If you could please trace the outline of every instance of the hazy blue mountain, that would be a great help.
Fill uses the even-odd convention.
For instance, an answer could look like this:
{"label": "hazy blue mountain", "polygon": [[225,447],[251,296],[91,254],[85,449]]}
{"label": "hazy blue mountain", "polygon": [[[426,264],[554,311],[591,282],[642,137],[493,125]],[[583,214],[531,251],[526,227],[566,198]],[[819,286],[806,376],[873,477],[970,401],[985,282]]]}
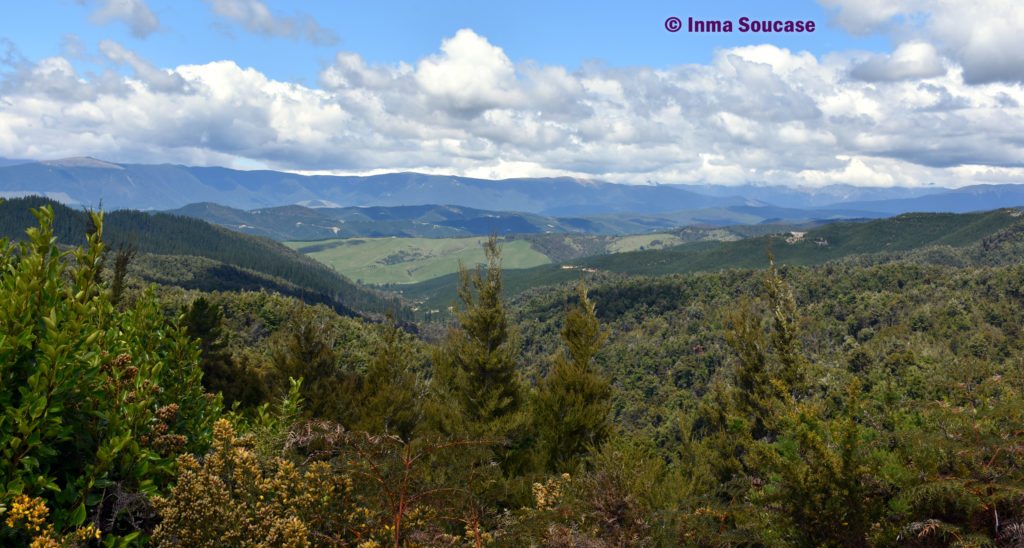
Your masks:
{"label": "hazy blue mountain", "polygon": [[371,176],[309,176],[267,170],[243,171],[217,167],[191,167],[176,165],[117,164],[92,158],[74,158],[0,166],[0,196],[43,194],[70,204],[151,210],[177,209],[201,201],[247,210],[301,203],[318,210],[365,206],[387,207],[447,204],[474,209],[512,211],[562,218],[606,216],[621,214],[656,216],[699,210],[716,211],[740,207],[776,207],[813,210],[836,209],[891,214],[912,211],[966,211],[1020,204],[1018,187],[1011,185],[978,186],[953,191],[941,188],[868,188],[842,184],[818,188],[747,185],[627,185],[563,177],[492,180],[413,173],[393,173]]}
{"label": "hazy blue mountain", "polygon": [[190,167],[174,165],[115,164],[91,158],[74,158],[0,167],[0,193],[65,194],[72,203],[110,208],[171,209],[198,202],[211,202],[243,209],[250,209],[300,203],[322,204],[328,202],[343,206],[395,206],[446,203],[482,209],[493,208],[497,203],[505,210],[554,215],[581,215],[631,211],[658,212],[749,204],[749,200],[737,197],[710,197],[675,186],[633,186],[560,178],[490,180],[411,173],[396,173],[364,177],[348,176],[307,176],[275,171],[243,171],[214,167]]}
{"label": "hazy blue mountain", "polygon": [[599,235],[633,234],[666,230],[685,225],[726,226],[741,224],[792,223],[879,217],[877,213],[849,210],[810,210],[764,206],[737,206],[648,215],[623,213],[589,217],[552,217],[526,213],[491,211],[452,205],[384,206],[337,208],[311,208],[297,205],[256,209],[247,211],[211,203],[197,203],[168,212],[173,214],[197,218],[241,232],[286,241],[357,237],[460,237],[499,234],[583,233]]}
{"label": "hazy blue mountain", "polygon": [[1014,184],[1002,184],[1000,185],[976,185],[917,197],[891,200],[877,200],[856,202],[843,205],[844,207],[877,211],[889,214],[895,214],[913,211],[928,212],[952,212],[959,213],[990,210],[998,208],[1024,206],[1024,185]]}
{"label": "hazy blue mountain", "polygon": [[766,185],[747,184],[736,186],[714,185],[679,185],[689,190],[712,196],[741,196],[766,203],[793,208],[819,208],[829,206],[853,207],[849,204],[865,201],[885,201],[912,198],[951,190],[934,186],[918,187],[863,187],[845,184],[838,184],[821,187]]}
{"label": "hazy blue mountain", "polygon": [[8,158],[4,158],[0,157],[0,167],[32,162],[29,160],[14,159]]}

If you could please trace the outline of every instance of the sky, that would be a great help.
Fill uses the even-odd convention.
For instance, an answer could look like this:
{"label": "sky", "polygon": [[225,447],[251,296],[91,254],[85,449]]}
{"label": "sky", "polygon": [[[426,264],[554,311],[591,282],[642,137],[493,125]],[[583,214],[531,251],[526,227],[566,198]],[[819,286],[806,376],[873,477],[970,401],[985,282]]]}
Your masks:
{"label": "sky", "polygon": [[[630,183],[680,183],[905,186],[1024,182],[1024,18],[1024,2],[1009,0],[823,0],[682,2],[480,1],[259,0],[38,0],[6,3],[0,23],[0,157],[38,159],[90,156],[121,163],[170,163],[349,174],[414,171],[494,178],[561,175]],[[740,19],[815,21],[814,33],[690,33],[687,19],[739,23]],[[665,30],[669,16],[683,20],[681,32]]]}

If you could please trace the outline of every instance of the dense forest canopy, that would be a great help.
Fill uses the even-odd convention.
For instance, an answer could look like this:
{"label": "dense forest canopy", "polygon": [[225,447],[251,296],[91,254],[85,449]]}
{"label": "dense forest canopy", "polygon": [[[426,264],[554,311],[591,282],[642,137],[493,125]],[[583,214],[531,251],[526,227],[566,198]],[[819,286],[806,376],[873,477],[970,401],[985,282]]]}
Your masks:
{"label": "dense forest canopy", "polygon": [[428,341],[394,318],[373,322],[287,291],[224,291],[178,283],[150,285],[136,259],[109,242],[115,218],[94,214],[70,231],[61,215],[83,215],[44,205],[29,222],[2,217],[24,235],[0,251],[0,545],[331,546],[864,546],[1016,546],[1024,542],[1024,228],[1015,220],[969,238],[915,245],[802,266],[763,253],[756,269],[644,276],[603,273],[509,295],[497,239],[487,242],[487,264],[459,272],[454,320]]}

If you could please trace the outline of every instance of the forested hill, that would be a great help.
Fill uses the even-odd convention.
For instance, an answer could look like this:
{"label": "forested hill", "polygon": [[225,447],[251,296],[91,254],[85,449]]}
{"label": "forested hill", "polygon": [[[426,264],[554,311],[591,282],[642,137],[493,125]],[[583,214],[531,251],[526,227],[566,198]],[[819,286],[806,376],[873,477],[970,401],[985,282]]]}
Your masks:
{"label": "forested hill", "polygon": [[713,243],[699,247],[681,246],[658,251],[630,253],[584,260],[579,264],[594,268],[624,273],[650,275],[700,271],[711,271],[726,268],[763,268],[769,251],[783,264],[813,265],[853,255],[912,250],[928,246],[944,245],[959,247],[973,244],[1010,226],[1024,222],[1020,209],[1002,209],[988,212],[964,214],[934,213],[915,213],[862,223],[834,223],[804,232],[790,232],[731,242]]}
{"label": "forested hill", "polygon": [[[105,213],[104,239],[110,249],[133,247],[140,253],[135,270],[144,280],[202,290],[257,290],[264,288],[299,297],[308,302],[327,304],[345,314],[380,313],[394,310],[398,303],[394,298],[359,285],[321,264],[269,239],[237,233],[197,219],[159,213],[120,210]],[[88,221],[87,214],[44,198],[29,197],[10,200],[0,204],[0,237],[23,240],[26,228],[37,225],[30,209],[49,204],[55,211],[55,234],[62,245],[83,245]]]}
{"label": "forested hill", "polygon": [[[961,247],[981,243],[984,239],[994,237],[1007,228],[1024,224],[1024,217],[1019,209],[1001,209],[987,212],[962,214],[911,213],[885,219],[856,223],[838,222],[803,232],[788,232],[728,242],[706,241],[659,249],[596,256],[575,260],[568,264],[546,265],[529,269],[507,271],[505,281],[508,291],[517,292],[542,285],[577,280],[583,272],[608,272],[631,275],[660,275],[712,271],[730,268],[764,268],[770,251],[780,264],[799,265],[815,265],[855,255],[910,251],[933,246]],[[403,291],[408,297],[426,302],[428,308],[443,309],[455,299],[456,276],[448,276],[404,287]]]}
{"label": "forested hill", "polygon": [[[613,235],[639,234],[676,229],[685,226],[720,226],[799,223],[884,217],[873,212],[839,209],[798,209],[769,206],[750,206],[744,205],[665,212],[655,214],[621,213],[579,217],[557,217],[511,211],[484,210],[454,205],[425,204],[412,206],[311,207],[297,205],[263,208],[247,211],[212,203],[195,203],[166,213],[196,218],[248,234],[268,237],[281,241],[302,241],[360,237],[409,237],[438,238],[520,234],[580,234]],[[495,204],[506,205],[496,199]]]}
{"label": "forested hill", "polygon": [[504,234],[531,234],[549,232],[582,232],[611,233],[622,228],[643,232],[648,228],[638,224],[606,222],[600,223],[578,218],[563,219],[526,213],[493,211],[458,206],[429,205],[379,207],[311,208],[297,205],[263,208],[247,211],[212,203],[195,203],[167,213],[201,219],[244,233],[269,237],[276,240],[319,240],[333,238],[372,237],[418,237],[433,238],[485,236],[491,233]]}

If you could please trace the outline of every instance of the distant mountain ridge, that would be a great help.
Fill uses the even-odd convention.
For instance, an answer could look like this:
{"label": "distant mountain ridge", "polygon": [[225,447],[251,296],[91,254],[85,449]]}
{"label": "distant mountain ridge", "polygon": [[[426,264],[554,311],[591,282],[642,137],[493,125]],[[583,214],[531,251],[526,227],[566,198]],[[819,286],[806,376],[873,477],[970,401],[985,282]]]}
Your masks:
{"label": "distant mountain ridge", "polygon": [[623,212],[661,212],[735,205],[750,205],[751,201],[740,197],[720,197],[708,196],[675,186],[637,186],[578,180],[569,177],[553,178],[491,180],[412,173],[394,173],[370,176],[310,176],[274,171],[242,171],[216,167],[191,167],[176,165],[115,164],[92,158],[73,158],[0,167],[0,194],[65,194],[78,204],[119,208],[167,210],[198,202],[211,202],[242,209],[251,209],[301,203],[348,206],[400,206],[445,203],[481,209],[499,209],[549,215],[572,215]]}
{"label": "distant mountain ridge", "polygon": [[915,187],[865,187],[846,184],[834,184],[822,187],[762,185],[746,184],[737,186],[703,185],[685,185],[691,190],[712,196],[737,195],[764,202],[791,208],[820,208],[832,206],[850,207],[852,203],[876,200],[886,201],[913,198],[951,190],[937,186]]}
{"label": "distant mountain ridge", "polygon": [[865,209],[887,214],[898,214],[912,211],[925,212],[940,212],[963,213],[1024,205],[1024,184],[1000,184],[998,185],[974,185],[939,193],[901,199],[860,201],[843,204],[843,208]]}
{"label": "distant mountain ridge", "polygon": [[22,160],[18,159],[4,158],[0,157],[0,167],[5,166],[21,164],[26,163],[30,163],[30,160]]}
{"label": "distant mountain ridge", "polygon": [[693,225],[722,226],[741,224],[785,223],[789,224],[855,218],[873,218],[881,215],[869,212],[849,210],[806,210],[764,206],[732,206],[724,208],[708,208],[648,215],[620,213],[586,217],[554,217],[528,213],[483,210],[455,205],[375,206],[339,208],[321,207],[313,208],[295,205],[256,209],[247,211],[212,203],[196,203],[166,213],[196,218],[244,233],[268,237],[280,241],[315,240],[358,237],[399,237],[440,238],[515,234],[576,233],[600,235],[617,235],[646,233]]}
{"label": "distant mountain ridge", "polygon": [[565,177],[492,180],[405,172],[366,176],[305,175],[267,170],[244,171],[218,167],[191,167],[179,165],[119,164],[86,157],[40,162],[0,161],[0,196],[44,195],[73,204],[116,209],[167,210],[205,201],[244,210],[302,203],[315,209],[362,206],[386,207],[446,204],[483,210],[513,211],[552,217],[588,217],[621,214],[655,215],[687,211],[770,206],[792,209],[837,209],[863,211],[880,216],[914,211],[961,212],[1024,205],[1024,185],[981,185],[954,190],[935,187],[913,188],[871,188],[839,184],[816,188],[753,185],[628,185]]}

